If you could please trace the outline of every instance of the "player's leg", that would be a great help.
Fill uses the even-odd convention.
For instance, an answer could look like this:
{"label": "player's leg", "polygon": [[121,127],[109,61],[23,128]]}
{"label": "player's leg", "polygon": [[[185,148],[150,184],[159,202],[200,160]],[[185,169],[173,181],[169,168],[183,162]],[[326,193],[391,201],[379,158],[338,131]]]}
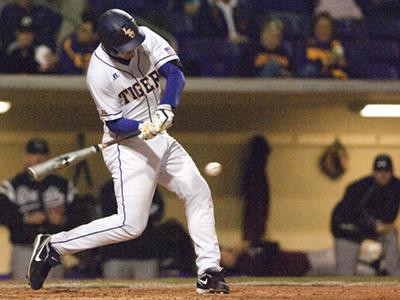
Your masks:
{"label": "player's leg", "polygon": [[358,262],[358,258],[360,247],[360,243],[346,239],[340,238],[335,238],[335,248],[336,270],[336,274],[341,275],[350,276],[355,274],[357,262]]}
{"label": "player's leg", "polygon": [[[135,141],[129,141],[123,145],[117,145],[107,148],[103,151],[104,159],[113,177],[115,194],[117,203],[118,213],[104,218],[99,219],[66,232],[61,232],[53,235],[51,239],[51,243],[54,249],[61,255],[72,254],[84,250],[132,239],[138,237],[146,227],[152,198],[155,189],[158,172],[158,170],[148,166],[147,151],[146,145],[142,140],[134,139]],[[159,164],[160,159],[155,159],[154,164]]]}
{"label": "player's leg", "polygon": [[[155,189],[162,153],[162,144],[156,141],[147,143],[139,139],[126,140],[123,145],[114,145],[105,149],[103,154],[106,164],[113,176],[115,192],[118,206],[118,213],[114,215],[91,222],[68,231],[61,232],[48,237],[40,236],[35,244],[28,271],[28,275],[32,288],[40,289],[50,269],[52,264],[56,264],[58,259],[57,255],[72,254],[81,251],[113,243],[120,242],[138,237],[143,231],[146,226],[153,194]],[[160,148],[159,152],[152,150],[151,143],[156,149]]]}
{"label": "player's leg", "polygon": [[[12,251],[11,262],[12,278],[18,280],[26,279],[26,267],[29,263],[32,252],[32,245],[28,245],[12,244]],[[59,265],[51,270],[47,278],[52,279],[62,279],[64,276],[64,270],[63,266]]]}
{"label": "player's leg", "polygon": [[380,237],[380,241],[382,242],[382,258],[385,264],[385,269],[389,275],[396,276],[400,276],[399,253],[398,230],[393,230],[389,233],[385,234]]}
{"label": "player's leg", "polygon": [[[183,200],[187,219],[189,232],[194,244],[195,250],[197,257],[196,262],[198,269],[198,292],[229,292],[229,288],[225,283],[221,273],[220,260],[220,251],[215,226],[213,203],[210,189],[191,158],[181,145],[172,138],[167,135],[164,136],[168,139],[170,150],[163,163],[163,168],[160,173],[159,183],[171,191],[175,192],[179,198]],[[211,288],[208,288],[208,284],[215,285]]]}

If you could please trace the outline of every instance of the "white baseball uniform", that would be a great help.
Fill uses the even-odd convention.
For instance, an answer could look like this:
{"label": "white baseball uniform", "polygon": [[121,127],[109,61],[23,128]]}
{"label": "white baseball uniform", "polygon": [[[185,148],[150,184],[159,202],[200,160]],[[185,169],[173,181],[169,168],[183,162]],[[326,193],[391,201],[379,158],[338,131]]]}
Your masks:
{"label": "white baseball uniform", "polygon": [[[70,254],[89,249],[138,237],[146,227],[153,194],[157,183],[176,193],[179,198],[183,200],[190,234],[194,242],[197,259],[198,274],[209,268],[219,269],[220,252],[216,234],[212,199],[210,190],[190,156],[177,141],[165,132],[147,141],[137,138],[132,138],[106,148],[103,152],[104,161],[113,177],[118,208],[118,213],[109,217],[99,219],[66,232],[54,234],[51,239],[52,246],[61,255]],[[140,121],[151,120],[160,101],[161,93],[158,70],[164,63],[179,59],[175,52],[165,40],[146,27],[141,27],[146,37],[144,41],[136,50],[135,55],[128,65],[119,62],[108,55],[100,45],[92,55],[87,75],[87,85],[95,102],[102,121],[114,120],[122,117]],[[104,125],[103,141],[108,141],[115,135]]]}

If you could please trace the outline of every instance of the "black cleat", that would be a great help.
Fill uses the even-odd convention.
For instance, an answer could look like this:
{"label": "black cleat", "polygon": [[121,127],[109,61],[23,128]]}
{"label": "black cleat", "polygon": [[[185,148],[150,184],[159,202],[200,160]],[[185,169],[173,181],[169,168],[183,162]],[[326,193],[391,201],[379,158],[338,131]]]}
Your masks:
{"label": "black cleat", "polygon": [[36,236],[33,245],[33,252],[30,261],[28,269],[28,276],[29,283],[32,289],[35,290],[41,289],[46,278],[52,267],[54,267],[59,264],[60,264],[60,260],[59,256],[54,249],[50,246],[50,235],[40,234]]}
{"label": "black cleat", "polygon": [[207,269],[204,273],[198,276],[196,292],[199,294],[210,293],[221,293],[228,294],[229,292],[229,285],[225,282],[222,269],[221,271],[220,271],[213,269]]}

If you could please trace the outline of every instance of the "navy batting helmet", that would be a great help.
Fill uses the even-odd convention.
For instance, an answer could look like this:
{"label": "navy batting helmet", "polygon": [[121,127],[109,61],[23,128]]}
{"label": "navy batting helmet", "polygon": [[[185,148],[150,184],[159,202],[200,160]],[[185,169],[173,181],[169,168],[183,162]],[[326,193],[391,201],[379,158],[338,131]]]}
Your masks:
{"label": "navy batting helmet", "polygon": [[107,50],[113,53],[124,52],[128,52],[136,48],[144,41],[145,37],[144,33],[138,27],[133,17],[123,10],[117,9],[110,9],[102,14],[98,20],[97,29],[100,41]]}

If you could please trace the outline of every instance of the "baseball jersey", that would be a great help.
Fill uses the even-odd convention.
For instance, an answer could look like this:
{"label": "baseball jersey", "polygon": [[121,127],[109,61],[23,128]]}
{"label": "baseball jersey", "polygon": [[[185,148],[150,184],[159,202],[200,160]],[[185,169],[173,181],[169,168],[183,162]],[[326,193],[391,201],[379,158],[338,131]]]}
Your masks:
{"label": "baseball jersey", "polygon": [[[96,105],[100,118],[104,122],[114,120],[122,117],[139,121],[150,120],[160,101],[161,93],[160,77],[158,71],[161,66],[170,61],[179,59],[175,52],[167,41],[147,27],[140,27],[145,35],[145,40],[135,51],[134,57],[130,60],[129,65],[123,63],[108,55],[100,44],[91,57],[87,74],[87,85]],[[109,130],[104,124],[104,130],[107,134]]]}
{"label": "baseball jersey", "polygon": [[10,180],[2,182],[0,186],[0,203],[2,208],[0,212],[0,223],[7,225],[10,230],[10,238],[13,243],[20,244],[31,244],[38,233],[51,233],[66,229],[64,225],[53,225],[46,222],[40,225],[25,223],[25,216],[32,212],[38,211],[45,212],[53,208],[60,207],[68,207],[76,199],[77,191],[72,182],[57,175],[51,175],[38,182],[32,181],[27,172],[22,172]]}

